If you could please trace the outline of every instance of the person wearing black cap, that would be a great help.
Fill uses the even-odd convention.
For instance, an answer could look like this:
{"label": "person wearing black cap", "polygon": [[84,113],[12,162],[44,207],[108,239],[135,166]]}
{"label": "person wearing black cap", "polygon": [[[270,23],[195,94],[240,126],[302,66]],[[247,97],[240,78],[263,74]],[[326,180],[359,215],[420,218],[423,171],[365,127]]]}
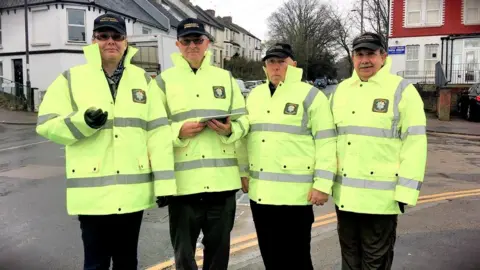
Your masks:
{"label": "person wearing black cap", "polygon": [[211,65],[211,53],[207,48],[212,38],[206,31],[203,22],[193,18],[187,18],[179,23],[177,30],[177,46],[180,52],[172,54],[173,67],[162,72],[156,79],[160,88],[164,90],[163,100],[167,107],[172,129],[175,154],[175,174],[177,182],[177,195],[167,199],[158,200],[168,203],[171,241],[174,249],[176,269],[198,269],[195,260],[195,245],[201,230],[203,234],[204,255],[203,269],[227,269],[230,249],[230,233],[233,227],[236,207],[235,193],[241,188],[241,183],[235,151],[235,142],[246,135],[249,129],[245,111],[244,99],[238,85],[230,72]]}
{"label": "person wearing black cap", "polygon": [[413,85],[399,76],[390,73],[392,59],[387,56],[383,38],[376,33],[365,33],[353,40],[353,56],[354,72],[350,78],[342,82],[330,96],[330,100],[338,136],[337,153],[339,166],[333,189],[333,196],[336,206],[338,230],[342,256],[342,269],[348,270],[383,269],[391,269],[393,260],[398,215],[404,212],[405,205],[416,205],[425,172],[427,145],[425,130],[426,120],[422,99]]}
{"label": "person wearing black cap", "polygon": [[70,68],[62,74],[50,85],[40,106],[37,127],[37,133],[56,143],[66,145],[67,189],[67,210],[69,215],[78,215],[84,249],[84,269],[109,269],[113,260],[113,269],[138,269],[137,253],[138,239],[142,221],[143,210],[155,206],[153,192],[157,195],[175,195],[176,189],[173,170],[173,144],[164,138],[171,138],[171,131],[166,118],[166,112],[160,100],[161,91],[153,80],[142,69],[131,64],[131,59],[138,50],[128,46],[126,38],[126,27],[124,19],[118,15],[107,13],[95,19],[93,29],[92,44],[84,47],[84,54],[88,63]]}
{"label": "person wearing black cap", "polygon": [[254,88],[247,98],[247,110],[249,114],[250,130],[246,140],[249,172],[250,178],[247,182],[243,182],[243,190],[248,192],[254,222],[261,254],[267,270],[286,269],[299,269],[304,270],[313,269],[310,252],[311,232],[314,219],[313,205],[322,205],[327,202],[333,183],[333,178],[336,171],[336,135],[330,108],[326,96],[316,88],[301,81],[303,70],[296,67],[293,50],[289,44],[277,43],[267,50],[264,60],[267,79],[267,83]]}

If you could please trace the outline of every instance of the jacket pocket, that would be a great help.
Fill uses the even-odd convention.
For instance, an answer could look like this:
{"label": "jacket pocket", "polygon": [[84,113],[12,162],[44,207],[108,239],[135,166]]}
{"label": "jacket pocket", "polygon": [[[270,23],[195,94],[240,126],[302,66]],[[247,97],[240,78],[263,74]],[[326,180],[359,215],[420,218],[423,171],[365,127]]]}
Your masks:
{"label": "jacket pocket", "polygon": [[99,173],[101,169],[101,164],[99,160],[94,160],[88,159],[86,160],[77,160],[69,162],[67,166],[67,174],[68,178],[73,178],[94,177]]}
{"label": "jacket pocket", "polygon": [[140,156],[142,157],[138,157],[137,160],[138,164],[137,165],[138,167],[136,168],[140,171],[149,171],[151,168],[150,160],[148,156]]}

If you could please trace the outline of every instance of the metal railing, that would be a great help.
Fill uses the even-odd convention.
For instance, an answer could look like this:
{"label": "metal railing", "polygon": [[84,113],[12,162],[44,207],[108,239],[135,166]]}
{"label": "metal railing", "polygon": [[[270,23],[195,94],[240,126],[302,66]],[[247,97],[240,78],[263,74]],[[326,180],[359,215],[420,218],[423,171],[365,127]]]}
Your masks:
{"label": "metal railing", "polygon": [[[444,76],[445,74],[446,83],[450,85],[455,84],[472,84],[480,82],[480,63],[469,63],[467,64],[458,64],[443,66]],[[436,80],[436,76],[440,76],[440,74],[434,70],[406,70],[397,72],[397,74],[410,82],[414,84],[435,84]]]}
{"label": "metal railing", "polygon": [[28,110],[26,95],[27,91],[27,86],[22,84],[17,83],[6,78],[0,77],[0,107],[6,108],[12,110]]}
{"label": "metal railing", "polygon": [[462,64],[458,64],[448,65],[445,68],[445,76],[447,80],[448,84],[472,84],[480,82],[480,63],[466,63]]}
{"label": "metal railing", "polygon": [[397,72],[397,74],[405,79],[410,83],[415,84],[434,84],[435,82],[435,70],[421,70],[423,71],[416,70],[412,70],[410,71],[401,71]]}

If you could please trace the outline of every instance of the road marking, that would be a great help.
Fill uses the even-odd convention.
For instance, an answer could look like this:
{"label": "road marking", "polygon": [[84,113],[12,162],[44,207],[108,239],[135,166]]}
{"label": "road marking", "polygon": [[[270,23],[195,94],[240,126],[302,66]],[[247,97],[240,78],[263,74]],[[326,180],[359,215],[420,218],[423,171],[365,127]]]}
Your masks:
{"label": "road marking", "polygon": [[[421,196],[419,198],[417,205],[425,203],[434,202],[450,199],[460,198],[479,195],[480,197],[480,189],[474,189],[472,190],[467,190],[452,192],[448,192],[436,194]],[[258,241],[253,239],[256,239],[256,233],[252,233],[234,238],[231,242],[231,246],[241,243],[246,242],[245,244],[230,249],[230,254],[244,250],[254,246],[258,245]],[[335,212],[316,217],[314,221],[319,221],[312,224],[312,228],[314,228],[333,223],[337,221]],[[169,260],[161,263],[147,268],[147,270],[161,270],[170,267],[174,266],[174,259]],[[203,259],[196,260],[198,266],[203,265]]]}
{"label": "road marking", "polygon": [[27,144],[22,145],[18,146],[10,147],[8,148],[0,149],[0,153],[1,152],[17,149],[30,146],[35,145],[41,144],[44,143],[49,142],[48,139],[47,141],[43,141]]}

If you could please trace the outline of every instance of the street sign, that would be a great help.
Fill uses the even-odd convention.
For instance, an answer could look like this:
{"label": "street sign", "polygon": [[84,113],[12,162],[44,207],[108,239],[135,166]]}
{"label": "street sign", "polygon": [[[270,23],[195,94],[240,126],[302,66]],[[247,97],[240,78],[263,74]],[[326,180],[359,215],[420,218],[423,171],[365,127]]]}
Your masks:
{"label": "street sign", "polygon": [[389,47],[388,48],[388,53],[389,55],[400,54],[405,54],[405,46],[391,46]]}

